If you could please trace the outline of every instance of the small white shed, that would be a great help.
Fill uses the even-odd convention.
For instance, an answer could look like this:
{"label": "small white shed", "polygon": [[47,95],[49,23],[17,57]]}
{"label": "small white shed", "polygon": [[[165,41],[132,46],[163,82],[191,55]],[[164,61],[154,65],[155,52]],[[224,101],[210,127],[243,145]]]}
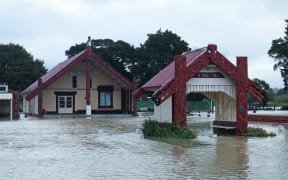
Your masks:
{"label": "small white shed", "polygon": [[11,121],[13,118],[13,95],[12,93],[8,93],[8,85],[3,84],[1,85],[0,86],[0,118],[3,119],[9,118]]}

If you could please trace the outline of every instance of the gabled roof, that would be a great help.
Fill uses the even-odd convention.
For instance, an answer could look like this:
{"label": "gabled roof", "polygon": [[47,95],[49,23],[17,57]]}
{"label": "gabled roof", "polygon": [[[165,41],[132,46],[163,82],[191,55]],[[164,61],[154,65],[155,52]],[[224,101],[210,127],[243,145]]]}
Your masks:
{"label": "gabled roof", "polygon": [[[188,80],[192,78],[198,72],[203,68],[210,64],[215,65],[226,73],[233,81],[237,81],[238,74],[236,72],[236,66],[227,59],[220,53],[217,50],[217,45],[213,44],[210,44],[206,47],[187,52],[182,54],[186,59],[186,71],[192,68],[193,70],[186,75],[189,75],[185,78]],[[157,97],[161,99],[161,102],[163,102],[176,91],[175,84],[175,61],[174,61],[157,74],[140,88],[136,90],[133,94],[134,98],[138,98],[143,95],[145,91],[153,91],[153,97]],[[259,88],[257,84],[256,84],[248,78],[248,93],[254,97],[257,100],[262,103],[264,96],[263,91]]]}
{"label": "gabled roof", "polygon": [[[104,71],[110,75],[110,78],[116,79],[117,81],[121,83],[124,87],[132,89],[134,88],[134,84],[117,71],[108,63],[87,48],[79,53],[64,61],[60,63],[50,70],[40,78],[42,81],[42,88],[46,88],[63,75],[69,71],[70,71],[73,66],[74,65],[83,61],[87,59],[88,56],[88,51],[92,53],[93,54],[89,54],[89,57],[90,55],[93,63],[94,63]],[[30,99],[37,95],[38,87],[38,80],[36,80],[36,81],[24,90],[21,94],[26,95],[27,95],[26,99]]]}
{"label": "gabled roof", "polygon": [[[148,90],[155,90],[161,87],[166,84],[174,78],[175,70],[175,63],[173,60],[172,62],[157,74],[151,79],[142,86],[143,89]],[[186,57],[186,67],[193,63],[196,59],[207,51],[207,48],[201,48],[196,50],[187,52],[182,54],[183,55]]]}

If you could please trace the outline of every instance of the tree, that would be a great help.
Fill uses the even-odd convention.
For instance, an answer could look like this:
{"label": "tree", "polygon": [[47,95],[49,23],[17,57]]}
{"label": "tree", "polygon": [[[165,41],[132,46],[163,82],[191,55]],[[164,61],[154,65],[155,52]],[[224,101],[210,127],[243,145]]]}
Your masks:
{"label": "tree", "polygon": [[48,71],[44,66],[44,62],[38,59],[34,60],[32,55],[25,50],[22,46],[10,43],[6,45],[0,43],[0,69],[1,73],[0,74],[0,83],[8,83],[9,89],[21,91],[40,77]]}
{"label": "tree", "polygon": [[160,28],[155,34],[148,34],[148,39],[136,49],[136,54],[134,63],[131,69],[131,71],[134,77],[138,82],[139,85],[143,85],[145,83],[164,68],[173,61],[174,56],[182,53],[189,50],[188,43],[183,40],[176,34],[168,30],[162,32]]}
{"label": "tree", "polygon": [[285,20],[286,24],[285,31],[285,35],[283,38],[279,38],[272,41],[272,43],[271,47],[268,52],[268,55],[273,58],[274,58],[276,62],[274,65],[274,70],[279,69],[281,73],[282,78],[283,78],[285,90],[286,89],[288,88],[288,19]]}
{"label": "tree", "polygon": [[[263,80],[261,80],[256,78],[252,80],[254,81],[253,82],[257,84],[264,92],[266,97],[265,96],[264,103],[265,105],[268,102],[274,102],[275,100],[275,94],[273,90],[274,89],[271,89],[269,84]],[[253,103],[257,103],[255,102],[257,101],[250,96],[248,96],[248,100],[249,104]]]}
{"label": "tree", "polygon": [[[117,70],[129,79],[135,78],[139,86],[143,85],[161,70],[173,61],[174,56],[182,53],[189,50],[188,43],[183,40],[176,34],[168,30],[164,31],[159,30],[154,34],[148,34],[148,39],[142,44],[137,48],[124,41],[118,40],[119,41],[114,41],[110,39],[101,39],[91,40],[91,45],[94,52],[99,55],[108,62]],[[85,43],[81,43],[70,47],[65,53],[69,57],[70,57],[82,51],[87,47]]]}
{"label": "tree", "polygon": [[[133,57],[134,59],[135,48],[128,43],[120,40],[115,42],[113,40],[109,39],[97,39],[95,40],[91,40],[91,44],[93,52],[100,56],[106,61],[112,65],[115,69],[121,73],[126,77],[131,80],[132,80],[132,75],[130,71],[130,69],[132,65]],[[86,43],[81,43],[70,47],[69,50],[66,50],[65,53],[68,57],[70,57],[78,53],[87,48],[87,47]]]}

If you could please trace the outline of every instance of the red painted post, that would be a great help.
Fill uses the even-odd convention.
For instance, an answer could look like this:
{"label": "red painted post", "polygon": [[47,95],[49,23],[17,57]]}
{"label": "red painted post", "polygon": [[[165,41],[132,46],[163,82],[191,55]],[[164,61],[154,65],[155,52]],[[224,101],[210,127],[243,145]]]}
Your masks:
{"label": "red painted post", "polygon": [[38,118],[43,118],[43,108],[42,106],[43,102],[42,87],[42,80],[41,77],[38,81]]}
{"label": "red painted post", "polygon": [[13,98],[12,103],[13,103],[12,108],[12,119],[14,120],[19,118],[19,92],[17,91],[13,91],[12,94],[13,94]]}
{"label": "red painted post", "polygon": [[85,68],[86,74],[86,105],[90,105],[91,97],[90,81],[90,71],[91,73],[90,66],[90,62],[88,61],[86,61],[85,66],[86,70]]}
{"label": "red painted post", "polygon": [[236,99],[237,107],[237,128],[236,135],[241,135],[241,133],[243,133],[247,131],[248,125],[248,101],[247,97],[248,81],[248,72],[247,61],[247,57],[237,57],[237,76],[236,89],[237,95]]}
{"label": "red painted post", "polygon": [[91,39],[89,35],[87,43],[87,48],[85,64],[85,70],[86,86],[86,116],[91,116],[91,86],[90,82],[91,76],[91,71],[90,62],[92,58],[92,52],[91,43]]}
{"label": "red painted post", "polygon": [[175,56],[174,60],[175,62],[175,80],[176,86],[175,84],[176,92],[173,96],[172,104],[173,112],[172,119],[173,123],[178,125],[185,126],[187,125],[186,116],[186,57],[184,56]]}
{"label": "red painted post", "polygon": [[[132,106],[133,116],[138,116],[138,112],[136,111],[138,111],[137,107],[137,103],[136,98],[133,94],[132,97]],[[133,91],[135,92],[137,89],[137,83],[135,79],[133,79]]]}

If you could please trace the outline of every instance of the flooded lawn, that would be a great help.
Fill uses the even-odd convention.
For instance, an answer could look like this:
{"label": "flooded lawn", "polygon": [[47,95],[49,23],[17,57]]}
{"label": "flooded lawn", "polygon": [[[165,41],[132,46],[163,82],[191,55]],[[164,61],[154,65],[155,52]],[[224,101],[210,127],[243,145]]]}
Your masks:
{"label": "flooded lawn", "polygon": [[185,146],[169,144],[143,138],[140,129],[146,117],[137,118],[110,118],[80,119],[55,119],[8,121],[0,121],[0,179],[18,179],[41,180],[51,179],[55,180],[62,179],[76,180],[109,179],[233,179],[286,179],[288,175],[288,133],[285,124],[252,123],[248,125],[256,127],[264,127],[266,130],[276,132],[277,137],[266,138],[226,137],[213,135],[211,128],[212,119],[202,118],[189,119],[188,124],[198,132],[198,138],[184,142]]}

